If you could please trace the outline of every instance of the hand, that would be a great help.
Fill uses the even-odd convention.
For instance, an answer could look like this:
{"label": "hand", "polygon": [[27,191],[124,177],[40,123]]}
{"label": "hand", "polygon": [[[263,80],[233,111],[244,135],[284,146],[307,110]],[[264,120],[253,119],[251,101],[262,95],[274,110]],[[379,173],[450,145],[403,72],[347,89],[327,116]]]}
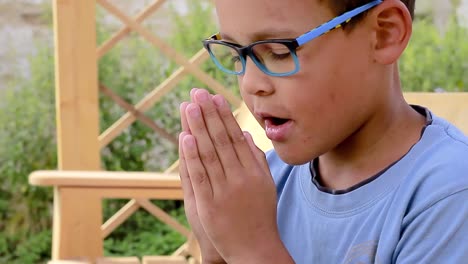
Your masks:
{"label": "hand", "polygon": [[188,103],[184,102],[180,107],[181,120],[182,128],[182,132],[179,137],[179,158],[180,162],[179,169],[184,197],[184,205],[186,216],[194,234],[200,246],[203,263],[215,263],[217,264],[226,263],[207,236],[200,222],[197,210],[197,206],[185,161],[182,145],[182,140],[185,136],[190,134],[190,132],[185,114]]}
{"label": "hand", "polygon": [[276,223],[276,190],[263,152],[256,147],[250,135],[242,132],[231,112],[228,105],[222,96],[217,95],[211,98],[207,91],[200,89],[194,92],[193,97],[195,102],[185,106],[185,114],[190,131],[181,137],[182,150],[184,157],[184,161],[191,183],[199,219],[207,236],[224,259],[229,263],[293,263],[280,239]]}

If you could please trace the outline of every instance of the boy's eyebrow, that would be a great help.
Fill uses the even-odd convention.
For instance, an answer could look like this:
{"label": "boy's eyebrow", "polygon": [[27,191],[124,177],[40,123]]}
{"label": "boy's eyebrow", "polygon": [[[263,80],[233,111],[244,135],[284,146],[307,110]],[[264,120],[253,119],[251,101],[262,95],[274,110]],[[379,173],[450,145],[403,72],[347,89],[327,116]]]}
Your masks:
{"label": "boy's eyebrow", "polygon": [[[284,38],[295,38],[299,36],[297,33],[287,29],[269,28],[271,29],[267,29],[247,34],[247,39],[248,39],[253,42],[261,40],[271,39]],[[230,42],[239,43],[239,42],[235,40],[235,38],[225,33],[221,32],[220,31],[220,35],[222,39]]]}

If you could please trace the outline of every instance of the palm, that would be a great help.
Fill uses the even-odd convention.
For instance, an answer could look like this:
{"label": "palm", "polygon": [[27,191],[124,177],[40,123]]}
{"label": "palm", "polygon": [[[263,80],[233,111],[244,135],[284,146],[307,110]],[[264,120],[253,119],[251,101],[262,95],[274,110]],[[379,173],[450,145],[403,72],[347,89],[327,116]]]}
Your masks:
{"label": "palm", "polygon": [[202,255],[204,259],[210,259],[206,262],[215,263],[225,263],[223,258],[221,257],[209,238],[208,237],[200,222],[198,213],[197,208],[196,202],[193,196],[185,198],[184,204],[185,212],[189,223],[195,236],[197,239],[199,244],[202,251]]}

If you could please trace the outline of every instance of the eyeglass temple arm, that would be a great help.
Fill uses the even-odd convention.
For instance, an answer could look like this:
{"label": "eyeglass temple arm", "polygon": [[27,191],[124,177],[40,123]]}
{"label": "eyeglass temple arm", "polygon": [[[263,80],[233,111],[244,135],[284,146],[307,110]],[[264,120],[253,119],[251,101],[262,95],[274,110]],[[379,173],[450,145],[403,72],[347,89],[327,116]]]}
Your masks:
{"label": "eyeglass temple arm", "polygon": [[217,33],[216,33],[209,37],[207,40],[221,40],[221,36],[219,32]]}
{"label": "eyeglass temple arm", "polygon": [[310,41],[319,36],[324,34],[333,29],[340,27],[343,23],[347,23],[354,17],[383,2],[382,0],[376,0],[357,8],[347,12],[333,19],[302,35],[297,38],[298,45],[300,46]]}

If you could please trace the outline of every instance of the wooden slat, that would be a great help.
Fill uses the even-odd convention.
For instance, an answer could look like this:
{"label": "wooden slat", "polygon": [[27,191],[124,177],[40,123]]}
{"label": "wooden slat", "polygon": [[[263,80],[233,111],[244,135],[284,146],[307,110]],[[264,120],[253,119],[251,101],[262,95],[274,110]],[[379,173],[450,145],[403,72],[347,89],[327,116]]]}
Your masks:
{"label": "wooden slat", "polygon": [[180,256],[144,256],[142,260],[142,264],[188,264],[187,260],[184,257]]}
{"label": "wooden slat", "polygon": [[178,173],[179,165],[179,160],[178,160],[174,162],[169,168],[164,171],[164,173]]}
{"label": "wooden slat", "polygon": [[127,199],[138,198],[145,199],[170,200],[183,200],[183,193],[181,188],[127,188],[123,187],[119,188],[94,188],[86,187],[85,189],[90,192],[98,193],[99,197],[108,199]]}
{"label": "wooden slat", "polygon": [[98,110],[97,68],[95,26],[95,4],[89,1],[76,1],[54,0],[54,23],[56,95],[58,142],[58,161],[60,169],[83,169],[94,170],[100,168],[99,148],[97,139],[99,131],[98,124]]}
{"label": "wooden slat", "polygon": [[[172,74],[169,78],[164,81],[135,106],[136,110],[141,112],[145,112],[149,109],[166,94],[178,84],[188,73],[185,67],[182,66]],[[116,122],[112,126],[107,129],[99,136],[99,140],[100,148],[104,148],[106,146],[136,120],[135,116],[131,112],[127,112]],[[198,65],[210,57],[205,50],[201,50],[191,58],[190,63],[194,65]]]}
{"label": "wooden slat", "polygon": [[50,260],[52,261],[48,261],[47,264],[92,264],[91,262],[84,260]]}
{"label": "wooden slat", "polygon": [[189,237],[186,244],[187,244],[187,252],[192,258],[194,263],[200,263],[202,262],[201,257],[201,251],[198,242],[195,237],[193,233],[189,236]]}
{"label": "wooden slat", "polygon": [[[124,37],[129,33],[131,32],[131,28],[126,25],[125,24],[122,28],[107,41],[102,45],[98,48],[97,54],[98,58],[100,58],[112,48],[117,43]],[[162,6],[166,1],[167,0],[157,0],[151,4],[134,18],[137,23],[140,23],[149,16]]]}
{"label": "wooden slat", "polygon": [[140,264],[140,262],[138,258],[136,257],[106,257],[102,258],[99,258],[96,262],[96,264]]}
{"label": "wooden slat", "polygon": [[140,208],[139,204],[136,202],[137,201],[133,199],[130,201],[110,218],[101,226],[101,232],[102,230],[101,236],[103,240],[126,220],[135,212]]}
{"label": "wooden slat", "polygon": [[189,258],[188,260],[188,264],[201,264],[201,261],[198,261],[194,258]]}
{"label": "wooden slat", "polygon": [[163,222],[170,226],[181,234],[187,237],[190,235],[190,230],[178,222],[163,210],[156,206],[147,199],[136,199],[136,200],[140,205],[142,207],[154,216],[161,220]]}
{"label": "wooden slat", "polygon": [[103,187],[112,188],[116,187],[139,188],[180,188],[180,179],[177,174],[170,174],[143,172],[120,172],[98,171],[35,171],[30,175],[29,180],[30,184],[44,186],[65,186],[88,187]]}
{"label": "wooden slat", "polygon": [[114,15],[131,28],[151,43],[157,47],[165,54],[170,58],[180,65],[186,67],[188,71],[201,81],[208,85],[212,89],[217,93],[224,95],[227,100],[233,105],[238,106],[241,102],[241,100],[229,90],[222,85],[206,73],[197,67],[193,65],[183,56],[173,49],[170,45],[166,44],[163,40],[153,34],[148,30],[130,18],[106,0],[96,0],[100,5]]}
{"label": "wooden slat", "polygon": [[[188,246],[187,242],[185,243],[178,248],[177,250],[172,253],[172,256],[188,256],[188,250],[189,244]],[[191,234],[189,238],[189,239],[194,235]],[[187,241],[189,241],[188,239]]]}
{"label": "wooden slat", "polygon": [[109,97],[116,103],[123,108],[134,115],[136,118],[149,127],[156,133],[158,134],[175,145],[179,145],[177,139],[163,128],[159,127],[154,121],[143,113],[137,110],[134,106],[127,102],[117,94],[115,93],[109,88],[104,85],[100,84],[99,87],[100,91]]}

